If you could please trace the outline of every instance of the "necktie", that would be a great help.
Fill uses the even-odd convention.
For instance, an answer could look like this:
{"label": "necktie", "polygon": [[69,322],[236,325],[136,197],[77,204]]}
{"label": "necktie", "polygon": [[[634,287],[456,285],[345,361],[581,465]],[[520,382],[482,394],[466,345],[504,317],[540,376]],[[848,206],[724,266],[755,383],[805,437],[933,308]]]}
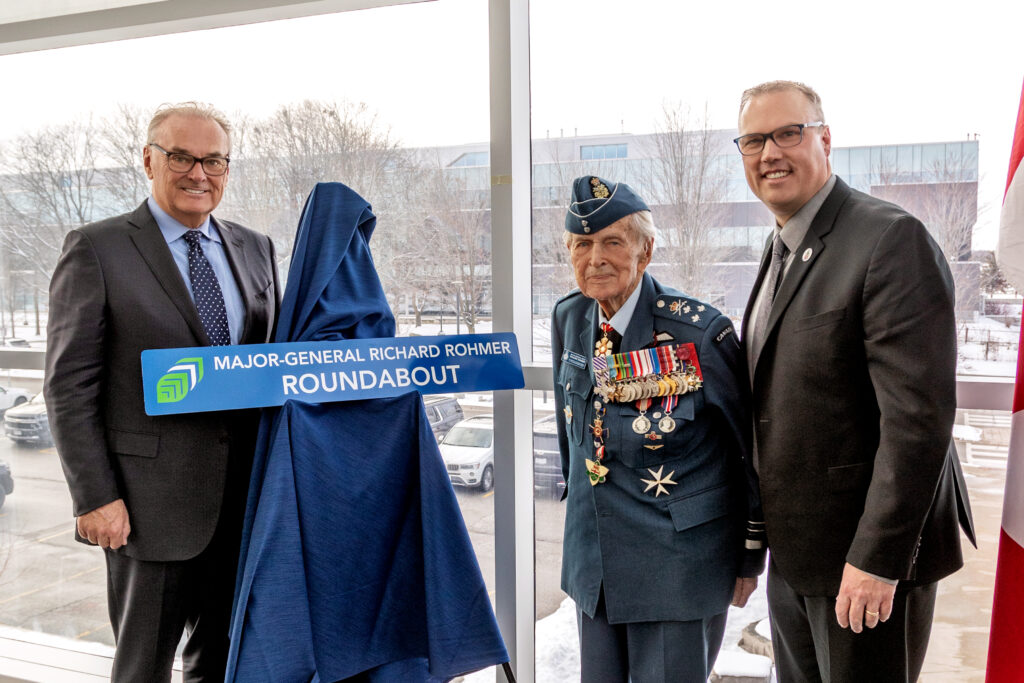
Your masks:
{"label": "necktie", "polygon": [[194,301],[204,328],[213,346],[229,345],[231,341],[224,298],[221,288],[211,265],[203,253],[200,243],[203,235],[197,230],[190,229],[183,235],[188,245],[188,266]]}
{"label": "necktie", "polygon": [[789,251],[783,241],[777,233],[773,241],[772,257],[770,265],[763,284],[764,293],[754,326],[753,340],[756,348],[760,348],[763,341],[768,321],[776,294],[782,279],[785,261]]}

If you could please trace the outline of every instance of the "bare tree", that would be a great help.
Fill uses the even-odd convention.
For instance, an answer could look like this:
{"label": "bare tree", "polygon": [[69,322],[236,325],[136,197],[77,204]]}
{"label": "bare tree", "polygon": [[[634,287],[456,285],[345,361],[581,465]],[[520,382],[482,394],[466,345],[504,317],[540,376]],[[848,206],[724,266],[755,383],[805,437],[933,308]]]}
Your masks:
{"label": "bare tree", "polygon": [[306,198],[316,182],[343,182],[371,201],[379,220],[383,219],[390,209],[389,200],[405,166],[404,153],[390,134],[362,104],[308,101],[282,106],[267,119],[238,121],[234,156],[238,161],[232,165],[232,182],[225,200],[225,212],[272,236],[283,263],[289,259],[296,225]]}
{"label": "bare tree", "polygon": [[690,294],[707,298],[714,285],[710,280],[710,264],[715,261],[716,249],[712,239],[712,230],[722,223],[726,198],[728,170],[723,159],[723,137],[711,129],[706,109],[700,118],[694,119],[688,109],[680,104],[666,103],[653,138],[649,182],[652,194],[647,200],[652,206],[656,224],[659,229],[673,267],[678,276],[677,285]]}
{"label": "bare tree", "polygon": [[111,167],[103,173],[107,178],[106,189],[111,201],[111,213],[131,210],[147,198],[151,190],[151,184],[144,172],[142,160],[143,149],[147,142],[147,132],[149,113],[136,106],[120,104],[114,113],[104,118],[99,127],[97,146],[104,165]]}
{"label": "bare tree", "polygon": [[0,161],[0,205],[3,213],[3,228],[0,232],[0,246],[24,267],[42,274],[41,283],[49,280],[66,233],[93,220],[100,188],[104,183],[103,173],[98,167],[97,132],[90,120],[48,127],[19,136],[4,149]]}
{"label": "bare tree", "polygon": [[950,263],[956,291],[957,313],[959,318],[967,318],[981,310],[981,268],[974,264],[962,263],[970,258],[973,229],[983,211],[978,205],[978,180],[975,169],[956,155],[946,155],[941,159],[925,166],[920,172],[895,171],[893,154],[883,154],[874,170],[878,184],[871,187],[871,193],[900,205],[922,221]]}
{"label": "bare tree", "polygon": [[420,277],[421,283],[432,284],[443,308],[450,303],[457,314],[457,329],[464,322],[467,333],[474,333],[481,313],[490,308],[491,294],[489,192],[470,187],[464,178],[440,167],[436,162],[433,168],[425,168],[421,176],[425,192],[421,206],[425,213],[421,239],[433,258],[428,258]]}
{"label": "bare tree", "polygon": [[872,194],[896,203],[915,215],[924,223],[950,262],[966,260],[970,257],[973,229],[983,211],[978,205],[978,179],[974,169],[966,166],[960,158],[947,156],[929,165],[920,173],[896,172],[893,160],[883,157],[874,170],[879,183],[871,188]]}

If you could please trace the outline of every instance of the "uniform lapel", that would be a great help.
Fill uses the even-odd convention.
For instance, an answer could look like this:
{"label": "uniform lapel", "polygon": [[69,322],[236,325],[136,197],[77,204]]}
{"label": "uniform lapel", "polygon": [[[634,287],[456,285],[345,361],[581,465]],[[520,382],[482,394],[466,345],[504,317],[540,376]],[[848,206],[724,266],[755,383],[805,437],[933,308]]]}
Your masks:
{"label": "uniform lapel", "polygon": [[616,349],[616,353],[624,349],[632,350],[640,349],[650,344],[653,338],[653,326],[652,301],[655,295],[653,278],[645,272],[640,286],[641,292],[629,323],[623,337],[622,349]]}
{"label": "uniform lapel", "polygon": [[593,357],[595,349],[595,340],[596,336],[598,315],[597,310],[597,302],[589,299],[584,316],[584,321],[580,328],[578,339],[581,348],[585,349],[585,355],[587,356],[588,368],[593,368]]}
{"label": "uniform lapel", "polygon": [[[774,331],[809,271],[819,259],[826,246],[824,238],[832,230],[840,209],[850,194],[850,188],[838,177],[835,186],[817,213],[804,239],[793,255],[793,260],[783,279],[775,298],[765,329],[763,342],[754,363],[755,370],[765,350],[771,342]],[[763,272],[758,279],[758,287],[763,277]],[[763,260],[762,271],[765,265]]]}
{"label": "uniform lapel", "polygon": [[195,337],[201,345],[209,345],[210,341],[203,327],[197,311],[171,253],[167,243],[147,205],[145,201],[129,218],[128,222],[138,229],[130,237],[156,279],[180,313]]}

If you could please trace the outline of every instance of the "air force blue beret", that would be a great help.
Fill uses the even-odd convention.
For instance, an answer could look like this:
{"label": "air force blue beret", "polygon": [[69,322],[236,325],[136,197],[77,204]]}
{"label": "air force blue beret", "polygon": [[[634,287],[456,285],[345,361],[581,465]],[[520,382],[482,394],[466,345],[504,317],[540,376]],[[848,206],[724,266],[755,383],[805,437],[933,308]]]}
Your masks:
{"label": "air force blue beret", "polygon": [[572,234],[593,234],[612,224],[618,220],[633,213],[650,210],[645,201],[624,183],[612,183],[595,176],[585,176],[576,179],[573,184],[571,202],[565,219],[565,229]]}

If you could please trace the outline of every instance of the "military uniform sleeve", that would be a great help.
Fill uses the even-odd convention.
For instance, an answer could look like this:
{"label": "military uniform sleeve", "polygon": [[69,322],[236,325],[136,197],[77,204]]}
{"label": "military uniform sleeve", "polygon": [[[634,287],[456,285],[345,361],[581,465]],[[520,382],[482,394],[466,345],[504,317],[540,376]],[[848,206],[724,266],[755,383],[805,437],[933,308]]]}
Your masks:
{"label": "military uniform sleeve", "polygon": [[104,349],[106,305],[105,284],[99,261],[89,237],[80,231],[72,231],[67,236],[50,284],[49,315],[47,327],[47,347],[44,391],[53,437],[72,496],[74,516],[79,516],[121,497],[107,449],[101,402],[104,379]]}
{"label": "military uniform sleeve", "polygon": [[558,306],[552,311],[551,326],[551,343],[554,398],[555,396],[555,414],[562,473],[566,487],[563,493],[563,499],[567,496],[569,481],[569,447],[564,410],[565,404],[563,393],[559,383],[559,378],[563,345],[563,333],[560,327],[558,317]]}
{"label": "military uniform sleeve", "polygon": [[955,413],[955,377],[956,353],[953,281],[944,257],[918,220],[908,215],[894,221],[879,238],[866,275],[863,291],[864,347],[868,371],[879,409],[879,446],[874,458],[864,510],[847,556],[848,563],[871,574],[898,579],[908,576],[944,463]]}
{"label": "military uniform sleeve", "polygon": [[706,403],[717,411],[721,428],[729,434],[731,469],[736,480],[735,489],[744,499],[746,511],[746,530],[738,577],[756,577],[764,571],[766,551],[764,524],[760,500],[758,478],[753,466],[751,447],[752,435],[750,388],[745,357],[731,321],[724,315],[719,315],[707,326],[702,339],[698,356],[704,378],[703,387]]}

